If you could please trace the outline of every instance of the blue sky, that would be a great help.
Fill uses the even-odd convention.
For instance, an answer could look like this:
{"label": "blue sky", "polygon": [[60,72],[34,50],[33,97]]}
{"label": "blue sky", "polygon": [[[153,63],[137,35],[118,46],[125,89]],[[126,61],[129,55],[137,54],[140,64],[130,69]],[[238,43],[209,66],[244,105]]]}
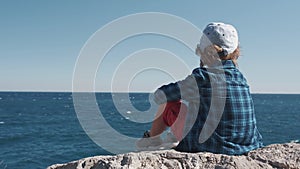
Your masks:
{"label": "blue sky", "polygon": [[[299,7],[300,2],[296,1],[231,1],[227,2],[221,1],[186,1],[170,0],[160,1],[156,0],[148,1],[135,0],[87,1],[56,0],[50,1],[26,0],[28,1],[4,0],[0,2],[0,19],[1,23],[0,34],[0,75],[1,79],[0,91],[72,91],[72,77],[77,58],[81,49],[90,36],[103,26],[120,17],[141,12],[158,12],[167,13],[178,16],[187,20],[201,29],[211,21],[220,21],[233,24],[238,29],[242,51],[242,55],[239,61],[240,70],[245,74],[251,87],[251,91],[255,93],[300,93],[300,79],[298,73],[300,69],[300,57],[298,52],[300,35]],[[134,51],[146,48],[160,48],[171,51],[182,58],[190,68],[198,66],[199,59],[179,43],[165,37],[149,36],[131,38],[121,43],[107,55],[106,60],[100,68],[95,80],[96,91],[110,91],[109,84],[102,85],[110,78],[111,67],[116,66],[124,58]],[[144,89],[146,91],[153,90],[161,84],[175,80],[170,76],[154,70],[139,74],[132,82],[130,89],[139,91]],[[118,83],[118,87],[122,89],[122,83]]]}

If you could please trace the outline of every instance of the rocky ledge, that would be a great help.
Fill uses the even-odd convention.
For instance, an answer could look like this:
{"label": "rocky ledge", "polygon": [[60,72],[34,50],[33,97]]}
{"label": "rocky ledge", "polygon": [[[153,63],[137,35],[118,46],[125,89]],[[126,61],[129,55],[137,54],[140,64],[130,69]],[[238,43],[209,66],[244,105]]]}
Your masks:
{"label": "rocky ledge", "polygon": [[196,153],[184,153],[173,150],[148,151],[142,152],[121,154],[114,156],[100,156],[90,157],[64,164],[56,164],[48,167],[47,169],[100,169],[113,168],[117,169],[122,168],[149,168],[157,169],[160,168],[196,168],[219,169],[248,169],[267,168],[294,169],[300,169],[300,144],[294,143],[288,143],[286,144],[274,144],[250,152],[246,155],[236,156],[231,156],[220,154],[215,154],[206,152]]}

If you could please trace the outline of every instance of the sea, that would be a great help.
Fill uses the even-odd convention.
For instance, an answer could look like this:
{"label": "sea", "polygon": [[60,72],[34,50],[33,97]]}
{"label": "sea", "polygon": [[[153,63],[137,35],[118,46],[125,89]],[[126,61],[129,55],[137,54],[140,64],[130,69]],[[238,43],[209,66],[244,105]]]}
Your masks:
{"label": "sea", "polygon": [[[76,101],[73,93],[61,92],[0,92],[0,169],[36,169],[45,168],[50,165],[60,163],[64,163],[91,156],[102,155],[110,155],[120,152],[132,151],[129,147],[123,145],[127,139],[141,137],[144,131],[149,129],[151,125],[151,118],[142,120],[138,118],[134,118],[134,114],[138,113],[144,115],[151,113],[153,107],[149,99],[149,93],[102,93],[86,94],[92,97],[92,104],[84,104],[80,108],[80,99]],[[258,128],[263,137],[264,143],[266,145],[277,143],[299,142],[300,136],[300,94],[253,94],[256,115]],[[91,131],[96,125],[99,120],[99,127],[94,129],[98,132]],[[81,101],[89,101],[90,98],[81,97]],[[92,117],[91,112],[95,112],[96,118]],[[88,118],[92,119],[90,123],[86,123]],[[83,120],[83,115],[90,117]],[[101,140],[108,140],[106,143]]]}

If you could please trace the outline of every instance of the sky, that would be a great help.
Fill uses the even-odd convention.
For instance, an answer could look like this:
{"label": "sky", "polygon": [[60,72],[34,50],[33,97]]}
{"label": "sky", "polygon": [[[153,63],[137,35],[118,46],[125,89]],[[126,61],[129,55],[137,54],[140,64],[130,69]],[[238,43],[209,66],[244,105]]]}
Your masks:
{"label": "sky", "polygon": [[[164,13],[181,18],[200,29],[204,28],[208,23],[218,21],[232,24],[238,29],[242,55],[239,59],[239,68],[246,77],[251,87],[251,93],[300,93],[300,79],[298,73],[300,69],[300,58],[298,50],[300,35],[299,7],[300,1],[273,1],[269,0],[263,1],[242,1],[234,0],[225,2],[220,0],[212,1],[205,1],[193,0],[189,1],[169,0],[160,1],[156,0],[149,1],[135,0],[88,1],[58,0],[47,1],[31,0],[23,1],[11,0],[1,0],[0,5],[0,72],[1,81],[0,91],[72,91],[73,79],[77,66],[79,57],[84,46],[98,30],[129,15],[151,12]],[[92,74],[95,91],[151,91],[163,84],[184,78],[191,70],[199,65],[199,58],[189,49],[176,39],[154,34],[144,34],[137,36],[129,37],[118,43],[113,47],[101,62],[98,60],[90,61],[98,64],[96,75]],[[129,70],[135,65],[151,64],[164,63],[163,67],[173,65],[166,71],[157,68],[149,69]],[[130,23],[124,23],[119,27],[113,29],[109,35],[113,38],[117,33],[130,28]],[[188,30],[175,27],[160,25],[171,30],[181,31],[185,35],[189,34]],[[178,65],[165,59],[174,56],[176,61],[181,61]],[[100,47],[110,40],[103,38],[103,42],[97,42]],[[82,76],[82,91],[87,80]],[[145,20],[141,25],[151,22],[156,23],[152,20]],[[136,74],[127,75],[130,71]],[[201,38],[195,36],[196,40]]]}

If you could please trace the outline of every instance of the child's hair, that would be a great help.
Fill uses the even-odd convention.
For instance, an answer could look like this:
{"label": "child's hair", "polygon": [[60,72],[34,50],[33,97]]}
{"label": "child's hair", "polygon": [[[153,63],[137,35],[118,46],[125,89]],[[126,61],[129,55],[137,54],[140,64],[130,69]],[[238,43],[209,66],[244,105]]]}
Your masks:
{"label": "child's hair", "polygon": [[[203,58],[205,57],[220,58],[222,60],[232,60],[235,66],[238,66],[237,59],[239,58],[240,54],[240,48],[239,46],[234,50],[235,51],[229,54],[224,56],[222,55],[223,49],[217,45],[213,45],[210,47],[206,48],[204,52],[201,54]],[[201,66],[203,66],[204,65],[202,61],[201,62]]]}
{"label": "child's hair", "polygon": [[[240,48],[238,45],[237,49],[233,50],[235,51],[225,56],[220,56],[220,59],[223,60],[232,60],[236,67],[237,65],[238,67],[237,59],[239,58],[240,54]],[[218,47],[220,46],[214,45],[216,50],[219,52],[222,52],[222,48]]]}

